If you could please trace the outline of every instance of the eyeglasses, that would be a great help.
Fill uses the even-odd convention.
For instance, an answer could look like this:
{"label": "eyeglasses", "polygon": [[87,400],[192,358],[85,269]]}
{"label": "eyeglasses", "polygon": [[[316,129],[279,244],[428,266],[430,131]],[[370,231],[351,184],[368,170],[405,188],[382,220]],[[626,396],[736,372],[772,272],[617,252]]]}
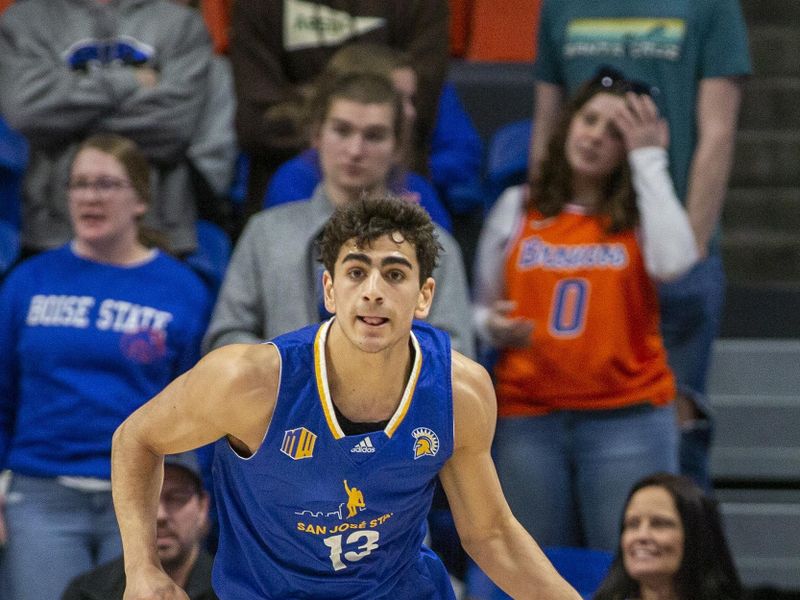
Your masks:
{"label": "eyeglasses", "polygon": [[176,511],[182,508],[194,497],[198,494],[197,490],[173,490],[175,491],[162,492],[160,499],[167,511]]}
{"label": "eyeglasses", "polygon": [[653,98],[657,97],[660,93],[659,88],[650,85],[642,81],[627,79],[622,72],[615,68],[605,65],[600,67],[591,81],[593,83],[607,89],[613,89],[625,92],[632,92],[641,95],[647,95]]}
{"label": "eyeglasses", "polygon": [[67,187],[70,192],[83,192],[92,191],[101,195],[108,195],[119,191],[123,189],[129,188],[133,185],[128,181],[123,179],[106,177],[102,177],[92,181],[83,179],[71,180]]}

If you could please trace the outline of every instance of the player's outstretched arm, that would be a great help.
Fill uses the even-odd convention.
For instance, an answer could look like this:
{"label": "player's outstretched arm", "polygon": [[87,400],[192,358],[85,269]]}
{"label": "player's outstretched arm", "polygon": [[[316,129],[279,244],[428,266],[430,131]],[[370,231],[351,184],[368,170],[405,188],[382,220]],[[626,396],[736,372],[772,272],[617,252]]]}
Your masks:
{"label": "player's outstretched arm", "polygon": [[485,370],[478,364],[454,352],[452,371],[455,424],[455,450],[440,474],[463,546],[467,552],[490,578],[507,593],[516,599],[539,600],[580,600],[580,596],[555,570],[536,543],[514,517],[503,495],[490,453],[496,418],[496,401],[491,381]]}
{"label": "player's outstretched arm", "polygon": [[161,569],[156,548],[156,518],[163,475],[163,455],[194,449],[228,435],[243,452],[256,450],[260,444],[272,413],[279,382],[279,354],[273,345],[229,345],[209,354],[192,369],[172,382],[160,393],[127,418],[114,434],[112,449],[112,487],[115,510],[121,531],[127,582],[124,600],[185,600],[186,596]]}

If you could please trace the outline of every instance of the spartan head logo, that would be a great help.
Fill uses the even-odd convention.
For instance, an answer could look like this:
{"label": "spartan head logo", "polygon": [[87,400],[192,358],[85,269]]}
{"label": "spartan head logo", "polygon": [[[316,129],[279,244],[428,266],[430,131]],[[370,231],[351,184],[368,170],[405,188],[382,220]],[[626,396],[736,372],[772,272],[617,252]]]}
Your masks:
{"label": "spartan head logo", "polygon": [[418,459],[424,456],[434,456],[438,453],[439,447],[439,440],[437,435],[430,428],[421,427],[412,431],[412,435],[416,441],[414,445],[414,460]]}

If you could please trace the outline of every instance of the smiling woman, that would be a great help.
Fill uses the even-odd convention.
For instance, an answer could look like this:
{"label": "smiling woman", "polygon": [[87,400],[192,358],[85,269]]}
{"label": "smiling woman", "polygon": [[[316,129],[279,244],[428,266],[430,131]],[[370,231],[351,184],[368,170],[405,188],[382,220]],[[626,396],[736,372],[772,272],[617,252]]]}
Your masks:
{"label": "smiling woman", "polygon": [[657,474],[639,481],[630,492],[623,515],[618,549],[610,572],[593,600],[659,599],[664,600],[736,600],[741,598],[741,587],[723,531],[716,503],[688,478],[669,474]]}

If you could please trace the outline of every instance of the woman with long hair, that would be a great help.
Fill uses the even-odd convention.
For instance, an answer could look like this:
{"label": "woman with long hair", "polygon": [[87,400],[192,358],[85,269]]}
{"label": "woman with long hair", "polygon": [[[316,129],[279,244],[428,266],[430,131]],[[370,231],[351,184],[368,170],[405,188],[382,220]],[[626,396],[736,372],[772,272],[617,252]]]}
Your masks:
{"label": "woman with long hair", "polygon": [[646,86],[603,71],[585,85],[568,104],[551,141],[538,181],[506,190],[490,213],[479,241],[475,281],[475,322],[482,339],[499,352],[495,371],[499,416],[494,449],[500,478],[515,515],[542,545],[585,546],[610,550],[616,543],[616,517],[632,484],[647,473],[677,469],[677,434],[673,405],[675,387],[660,336],[657,297],[653,281],[672,278],[687,270],[698,256],[688,219],[676,196],[667,169],[668,128]]}
{"label": "woman with long hair", "polygon": [[725,537],[716,503],[687,477],[661,473],[644,478],[635,484],[629,494],[623,513],[616,554],[608,575],[594,597],[595,600],[739,600],[742,596],[742,588]]}

